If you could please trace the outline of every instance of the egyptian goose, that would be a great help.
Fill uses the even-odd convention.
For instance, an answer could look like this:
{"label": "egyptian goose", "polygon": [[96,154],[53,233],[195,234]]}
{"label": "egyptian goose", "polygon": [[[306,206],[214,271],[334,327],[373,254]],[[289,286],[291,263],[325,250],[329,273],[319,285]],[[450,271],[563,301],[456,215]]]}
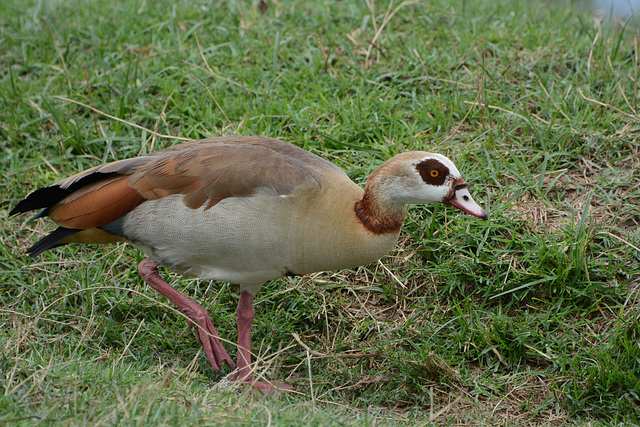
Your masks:
{"label": "egyptian goose", "polygon": [[[407,152],[394,156],[371,174],[364,191],[335,165],[290,143],[263,137],[229,136],[185,143],[154,153],[94,167],[30,194],[16,205],[9,215],[42,209],[34,218],[49,216],[59,227],[27,250],[32,258],[56,246],[71,243],[98,243],[127,242],[150,256],[139,263],[139,273],[146,283],[176,304],[196,326],[197,335],[214,370],[219,370],[223,362],[237,369],[231,379],[251,382],[265,393],[290,387],[284,383],[275,385],[253,381],[251,373],[250,331],[254,315],[253,299],[264,282],[287,275],[302,275],[314,272],[349,268],[374,262],[391,250],[398,239],[407,203],[441,203],[454,206],[474,216],[486,219],[488,215],[472,198],[459,172],[451,161],[442,155],[425,152]],[[158,273],[158,264],[176,272],[242,285],[237,311],[238,355],[236,366],[223,347],[207,311],[169,285]]]}

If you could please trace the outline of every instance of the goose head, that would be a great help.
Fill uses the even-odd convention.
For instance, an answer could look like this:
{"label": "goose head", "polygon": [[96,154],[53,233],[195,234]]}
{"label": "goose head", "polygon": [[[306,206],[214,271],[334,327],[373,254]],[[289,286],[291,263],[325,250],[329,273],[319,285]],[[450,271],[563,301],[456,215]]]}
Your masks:
{"label": "goose head", "polygon": [[365,193],[365,199],[375,199],[380,207],[391,210],[403,209],[406,204],[440,203],[456,207],[469,214],[486,220],[489,216],[473,199],[468,189],[467,184],[453,162],[445,156],[439,154],[419,151],[398,154],[386,162],[369,176]]}

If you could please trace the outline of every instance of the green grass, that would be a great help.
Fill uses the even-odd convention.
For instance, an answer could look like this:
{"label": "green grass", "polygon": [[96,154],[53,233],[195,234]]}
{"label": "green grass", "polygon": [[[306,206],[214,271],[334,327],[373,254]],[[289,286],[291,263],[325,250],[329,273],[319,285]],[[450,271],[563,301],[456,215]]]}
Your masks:
{"label": "green grass", "polygon": [[[8,425],[54,424],[117,425],[195,424],[369,425],[406,424],[640,424],[640,121],[638,117],[638,40],[630,26],[599,24],[593,17],[564,3],[517,1],[393,2],[273,1],[263,13],[258,2],[148,1],[123,2],[3,0],[0,4],[0,219],[0,385],[0,423]],[[8,217],[9,210],[30,191],[94,165],[170,146],[178,141],[165,136],[195,139],[229,134],[264,135],[289,141],[332,160],[360,184],[388,156],[414,148],[437,151],[454,158],[477,199],[491,214],[487,223],[444,207],[411,207],[397,250],[378,263],[358,269],[269,282],[257,298],[253,343],[267,376],[295,382],[301,393],[266,399],[237,390],[213,387],[223,377],[211,370],[187,322],[138,278],[136,267],[143,255],[128,247],[66,246],[29,260],[23,251],[52,226],[47,222],[26,222],[27,216]],[[209,309],[222,336],[234,342],[237,287],[169,275],[173,284]]]}

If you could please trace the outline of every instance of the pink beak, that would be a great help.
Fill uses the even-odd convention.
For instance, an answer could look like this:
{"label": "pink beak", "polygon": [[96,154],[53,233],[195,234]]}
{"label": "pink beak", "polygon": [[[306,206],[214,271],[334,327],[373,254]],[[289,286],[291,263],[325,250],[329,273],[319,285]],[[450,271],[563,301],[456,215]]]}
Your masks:
{"label": "pink beak", "polygon": [[452,205],[471,215],[487,220],[489,215],[474,201],[469,192],[467,188],[464,188],[465,183],[455,188],[453,197],[446,202]]}

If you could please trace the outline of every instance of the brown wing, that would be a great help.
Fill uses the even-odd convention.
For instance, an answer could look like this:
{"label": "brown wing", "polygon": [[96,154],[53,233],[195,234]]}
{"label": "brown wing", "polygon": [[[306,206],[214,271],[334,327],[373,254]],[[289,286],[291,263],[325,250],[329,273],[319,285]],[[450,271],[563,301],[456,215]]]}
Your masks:
{"label": "brown wing", "polygon": [[157,159],[139,168],[128,180],[129,185],[140,193],[145,199],[152,200],[172,194],[183,194],[185,204],[194,210],[206,204],[206,208],[210,208],[221,200],[228,197],[249,196],[258,188],[269,188],[281,195],[290,194],[296,186],[307,180],[314,180],[319,187],[317,174],[304,165],[282,154],[264,147],[253,145],[223,144],[208,145],[194,144],[190,147]]}
{"label": "brown wing", "polygon": [[109,177],[88,185],[72,193],[50,209],[49,216],[60,226],[73,229],[85,229],[104,226],[125,215],[145,200],[140,194],[128,185],[126,176],[117,175]]}
{"label": "brown wing", "polygon": [[33,193],[15,207],[10,214],[45,208],[43,215],[48,215],[64,228],[85,229],[104,226],[121,217],[146,200],[153,200],[173,194],[182,194],[184,203],[194,210],[205,205],[208,209],[224,198],[238,196],[249,196],[258,188],[264,187],[269,188],[282,195],[290,194],[297,186],[306,181],[311,182],[318,188],[325,173],[345,173],[329,162],[289,143],[260,137],[224,137],[186,143],[148,155],[97,166]]}

